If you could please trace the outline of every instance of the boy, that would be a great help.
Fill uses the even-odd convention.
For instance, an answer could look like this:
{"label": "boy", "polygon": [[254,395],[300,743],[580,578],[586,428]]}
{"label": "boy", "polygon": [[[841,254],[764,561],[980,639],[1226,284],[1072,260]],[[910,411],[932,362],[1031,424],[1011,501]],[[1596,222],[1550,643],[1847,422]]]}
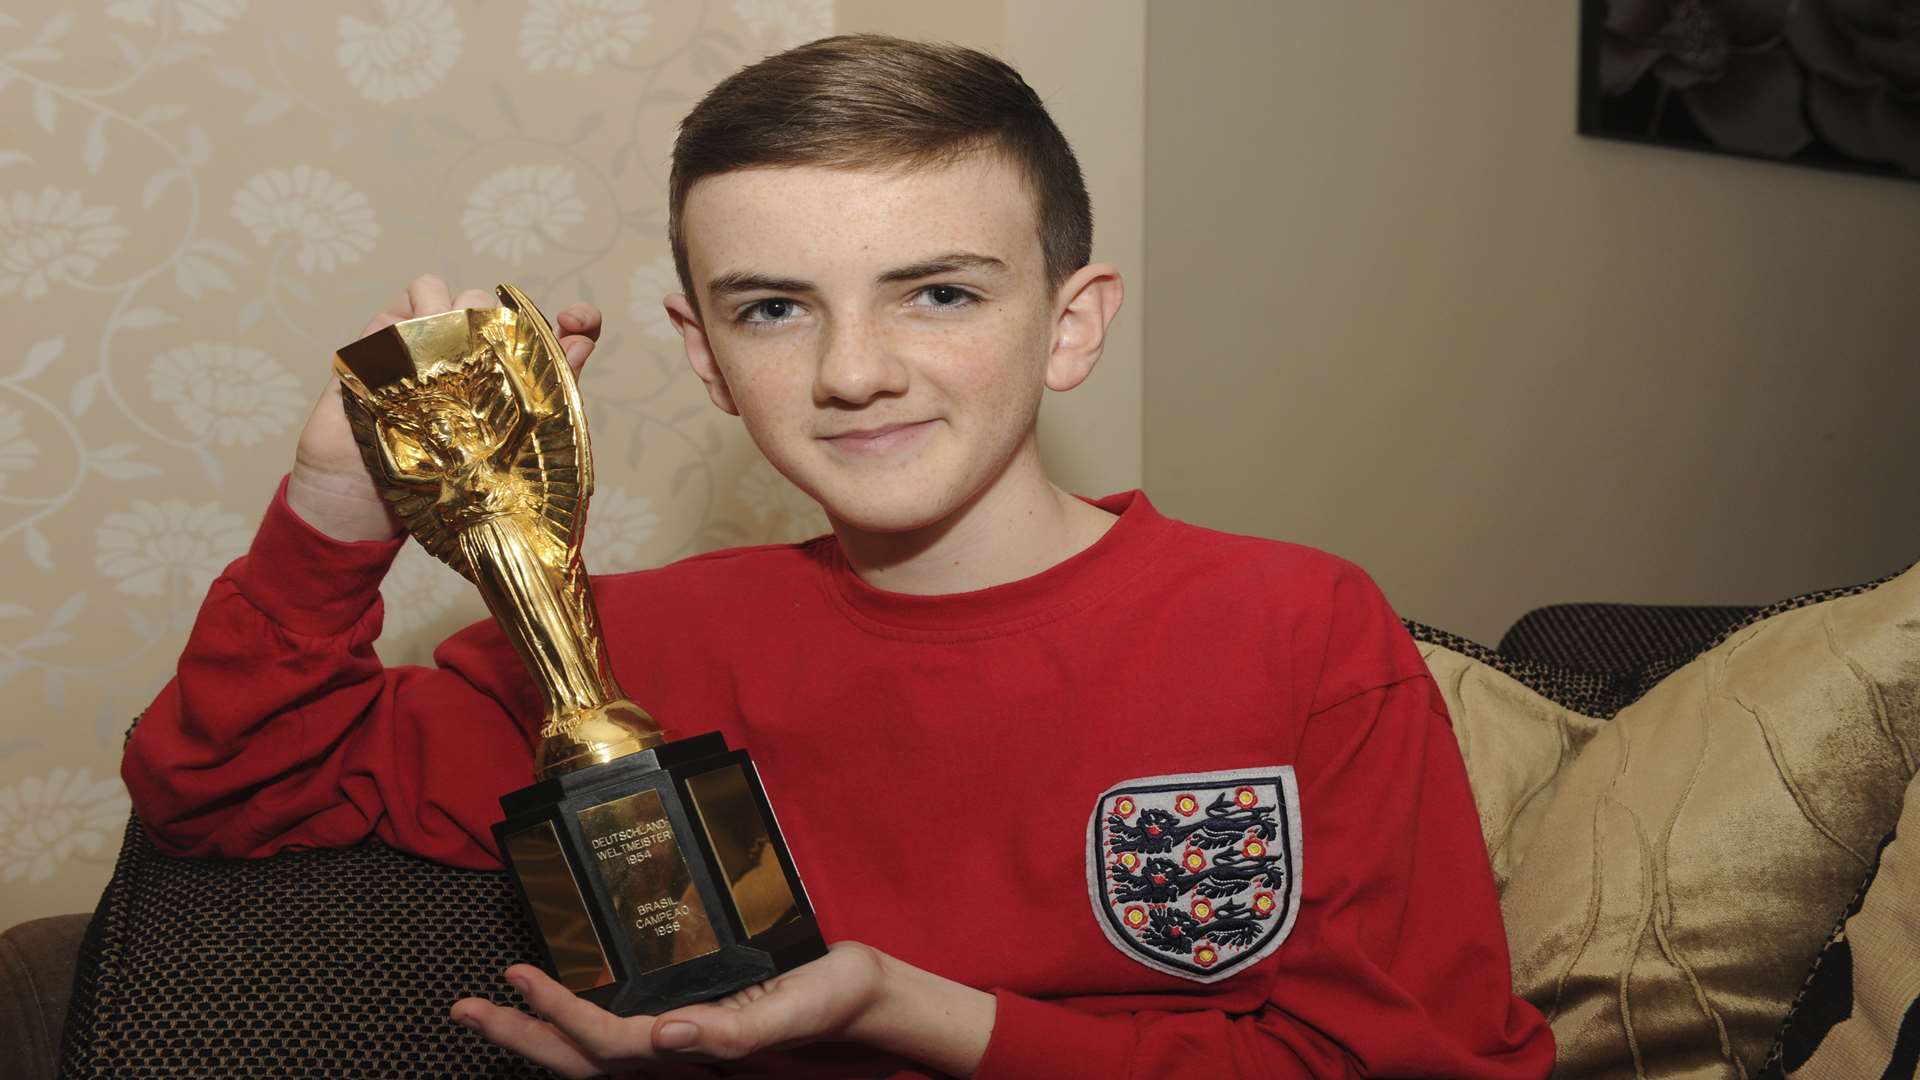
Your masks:
{"label": "boy", "polygon": [[[1091,218],[1077,164],[1038,99],[1010,67],[970,50],[865,36],[823,39],[748,67],[717,86],[683,122],[671,179],[670,238],[684,289],[666,308],[714,405],[739,417],[770,462],[826,509],[834,533],[807,543],[719,552],[595,583],[614,669],[675,737],[716,727],[753,751],[833,950],[823,959],[727,1000],[654,1017],[614,1018],[523,965],[507,973],[547,1022],[473,998],[454,1004],[453,1019],[568,1076],[733,1058],[779,1074],[887,1075],[913,1069],[987,1077],[1171,1075],[1541,1077],[1551,1068],[1552,1041],[1537,1013],[1512,996],[1496,897],[1463,770],[1438,691],[1386,601],[1358,567],[1309,548],[1209,532],[1160,517],[1140,492],[1083,502],[1051,484],[1034,447],[1042,389],[1070,390],[1090,374],[1123,294],[1117,270],[1090,262]],[[334,387],[322,398],[251,551],[215,584],[173,681],[136,730],[124,771],[140,813],[169,851],[245,856],[379,838],[458,865],[493,866],[497,794],[526,784],[539,707],[519,662],[490,622],[444,642],[435,669],[383,668],[369,646],[379,627],[378,584],[399,543],[348,435]],[[488,301],[424,276],[370,325]],[[585,362],[599,315],[578,304],[557,317],[571,363]]]}

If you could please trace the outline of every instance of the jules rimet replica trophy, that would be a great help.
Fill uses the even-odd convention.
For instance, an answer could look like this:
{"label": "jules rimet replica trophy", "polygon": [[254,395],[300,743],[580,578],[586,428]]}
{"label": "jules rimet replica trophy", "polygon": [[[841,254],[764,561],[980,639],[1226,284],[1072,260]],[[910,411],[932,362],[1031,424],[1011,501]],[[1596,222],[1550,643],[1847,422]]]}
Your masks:
{"label": "jules rimet replica trophy", "polygon": [[557,981],[617,1014],[653,1013],[732,992],[825,954],[818,925],[748,754],[716,732],[668,741],[655,719],[628,698],[612,676],[580,549],[593,478],[587,428],[574,377],[544,316],[518,288],[498,288],[503,307],[456,310],[396,323],[339,350],[335,362],[348,418],[375,484],[413,537],[475,585],[545,696],[546,710],[531,786],[500,796],[506,819],[493,829]]}

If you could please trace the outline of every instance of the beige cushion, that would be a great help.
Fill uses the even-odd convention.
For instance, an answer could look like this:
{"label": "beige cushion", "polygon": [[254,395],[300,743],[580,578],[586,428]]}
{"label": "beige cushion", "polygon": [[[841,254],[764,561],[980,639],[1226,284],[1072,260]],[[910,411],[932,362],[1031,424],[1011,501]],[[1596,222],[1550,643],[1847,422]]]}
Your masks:
{"label": "beige cushion", "polygon": [[1563,775],[1563,769],[1607,722],[1557,705],[1505,673],[1452,649],[1421,642],[1419,648],[1445,699],[1464,758],[1498,887],[1504,892],[1514,870],[1527,852]]}
{"label": "beige cushion", "polygon": [[1915,1056],[1920,1053],[1920,779],[1909,784],[1894,838],[1882,851],[1878,872],[1861,905],[1822,956],[1822,965],[1833,964],[1842,975],[1850,969],[1851,979],[1831,988],[1844,999],[1814,1010],[1803,1000],[1800,1009],[1846,1016],[1817,1039],[1810,1055],[1785,1075],[1791,1080],[1841,1080],[1915,1074]]}
{"label": "beige cushion", "polygon": [[1568,712],[1499,673],[1448,650],[1428,646],[1428,663],[1449,700],[1502,891],[1517,990],[1548,1015],[1559,1045],[1557,1077],[1736,1076],[1760,1063],[1817,952],[1862,878],[1879,840],[1895,822],[1920,749],[1920,567],[1866,592],[1797,608],[1742,628],[1606,722]]}

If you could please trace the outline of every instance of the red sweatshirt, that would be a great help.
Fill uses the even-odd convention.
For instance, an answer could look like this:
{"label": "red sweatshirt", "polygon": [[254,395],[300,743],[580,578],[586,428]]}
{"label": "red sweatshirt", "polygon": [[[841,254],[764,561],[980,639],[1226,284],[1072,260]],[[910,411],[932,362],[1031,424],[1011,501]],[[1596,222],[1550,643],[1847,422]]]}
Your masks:
{"label": "red sweatshirt", "polygon": [[[996,1022],[978,1077],[1545,1077],[1552,1066],[1552,1037],[1536,1011],[1513,996],[1498,903],[1468,784],[1442,701],[1413,644],[1372,581],[1356,566],[1310,547],[1215,533],[1162,517],[1137,491],[1099,501],[1121,517],[1095,546],[1040,575],[982,591],[932,598],[880,592],[852,574],[834,540],[714,552],[655,570],[595,579],[613,669],[628,692],[676,737],[717,729],[753,753],[828,940],[858,939],[917,966],[997,994]],[[243,857],[380,838],[392,846],[462,866],[496,867],[497,795],[528,784],[539,703],[519,660],[489,620],[442,643],[433,668],[383,666],[371,646],[383,618],[378,587],[399,543],[338,543],[309,528],[286,505],[282,486],[251,548],[212,587],[173,679],[138,725],[122,769],[136,807],[165,851]],[[829,1045],[802,1055],[823,1073],[889,1074],[912,1066]]]}

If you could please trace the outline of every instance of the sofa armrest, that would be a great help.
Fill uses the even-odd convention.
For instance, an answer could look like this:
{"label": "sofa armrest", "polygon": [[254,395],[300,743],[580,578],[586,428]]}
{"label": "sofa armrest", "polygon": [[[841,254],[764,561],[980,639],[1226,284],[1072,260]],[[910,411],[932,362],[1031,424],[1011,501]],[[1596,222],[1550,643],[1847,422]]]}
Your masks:
{"label": "sofa armrest", "polygon": [[34,1080],[55,1075],[62,1029],[73,984],[81,941],[92,915],[82,913],[41,918],[20,924],[0,934],[0,1074]]}

